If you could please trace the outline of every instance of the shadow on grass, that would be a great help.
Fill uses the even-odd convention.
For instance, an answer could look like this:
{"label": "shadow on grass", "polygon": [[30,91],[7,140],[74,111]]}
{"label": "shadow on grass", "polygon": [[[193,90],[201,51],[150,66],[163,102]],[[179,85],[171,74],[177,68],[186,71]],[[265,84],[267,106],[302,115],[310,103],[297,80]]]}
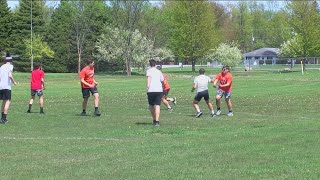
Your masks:
{"label": "shadow on grass", "polygon": [[137,122],[134,124],[139,125],[152,125],[151,121],[150,123],[148,122]]}

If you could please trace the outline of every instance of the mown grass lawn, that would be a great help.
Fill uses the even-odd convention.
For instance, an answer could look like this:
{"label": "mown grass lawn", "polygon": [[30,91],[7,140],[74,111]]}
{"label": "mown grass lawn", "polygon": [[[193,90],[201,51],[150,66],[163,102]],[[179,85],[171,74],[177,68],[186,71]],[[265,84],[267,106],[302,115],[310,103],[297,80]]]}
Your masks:
{"label": "mown grass lawn", "polygon": [[[185,68],[181,71],[177,69],[163,69],[172,76],[169,80],[172,87],[169,95],[177,96],[177,104],[172,112],[167,112],[162,105],[160,128],[152,126],[145,93],[146,76],[115,76],[99,74],[95,77],[99,83],[101,117],[93,117],[93,101],[90,99],[88,112],[89,116],[83,117],[79,115],[82,110],[82,99],[79,80],[75,74],[46,74],[45,107],[45,115],[39,114],[39,107],[36,100],[31,114],[26,113],[29,99],[29,73],[14,73],[19,84],[12,89],[12,103],[8,117],[9,121],[6,125],[0,124],[1,170],[0,179],[320,179],[320,157],[320,122],[319,101],[320,70],[309,70],[302,76],[300,71],[282,73],[278,71],[263,71],[253,70],[249,72],[238,70],[234,71],[234,89],[232,98],[234,107],[234,117],[226,117],[226,103],[222,104],[223,115],[212,119],[204,102],[199,103],[205,114],[196,120],[192,106],[194,94],[190,92],[193,79],[190,69]],[[215,75],[220,70],[207,68],[208,75]],[[214,98],[214,89],[210,86],[210,95]]]}

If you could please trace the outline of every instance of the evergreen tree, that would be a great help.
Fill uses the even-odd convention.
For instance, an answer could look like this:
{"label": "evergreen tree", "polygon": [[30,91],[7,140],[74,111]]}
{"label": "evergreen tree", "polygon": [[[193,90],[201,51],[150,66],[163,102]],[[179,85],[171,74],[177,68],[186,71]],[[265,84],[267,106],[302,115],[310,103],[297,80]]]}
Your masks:
{"label": "evergreen tree", "polygon": [[[12,21],[12,15],[9,8],[6,0],[0,0],[0,52],[3,51],[10,51],[11,44],[9,43],[11,42],[9,38],[11,33],[12,27],[11,23]],[[0,54],[0,59],[2,55],[3,54]]]}
{"label": "evergreen tree", "polygon": [[[18,9],[14,15],[13,28],[11,36],[13,40],[13,46],[12,53],[18,55],[19,59],[15,63],[16,67],[18,71],[30,71],[30,67],[33,67],[30,64],[32,57],[26,57],[24,54],[25,48],[24,43],[25,39],[30,39],[30,43],[32,43],[31,38],[31,28],[33,33],[39,34],[42,37],[45,33],[45,19],[44,15],[45,5],[45,1],[43,0],[39,1],[21,0],[19,3]],[[32,20],[32,25],[30,24]]]}

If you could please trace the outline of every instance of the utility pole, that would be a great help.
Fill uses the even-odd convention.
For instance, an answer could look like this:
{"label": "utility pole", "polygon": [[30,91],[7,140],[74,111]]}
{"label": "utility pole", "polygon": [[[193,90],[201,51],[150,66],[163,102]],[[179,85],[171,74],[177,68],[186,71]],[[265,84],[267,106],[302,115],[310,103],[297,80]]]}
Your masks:
{"label": "utility pole", "polygon": [[30,10],[31,14],[30,12],[31,21],[30,25],[31,33],[31,41],[30,39],[31,47],[31,72],[33,69],[33,43],[32,45],[33,41],[33,25],[32,12],[33,14],[32,9],[32,0],[30,1],[31,3],[31,12]]}

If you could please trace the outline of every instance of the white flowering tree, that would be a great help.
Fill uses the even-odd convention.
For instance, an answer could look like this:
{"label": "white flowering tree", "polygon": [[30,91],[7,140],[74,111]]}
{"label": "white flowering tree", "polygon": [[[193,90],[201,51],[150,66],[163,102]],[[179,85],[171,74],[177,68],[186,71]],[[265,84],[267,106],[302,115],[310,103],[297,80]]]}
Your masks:
{"label": "white flowering tree", "polygon": [[167,48],[158,48],[154,50],[153,53],[153,58],[158,61],[171,60],[175,57],[174,56],[171,50]]}
{"label": "white flowering tree", "polygon": [[144,67],[148,62],[148,61],[152,55],[153,46],[153,42],[143,37],[141,33],[137,29],[133,32],[124,29],[116,28],[105,27],[104,32],[97,41],[95,46],[99,54],[95,55],[99,60],[104,61],[111,61],[124,64],[126,68],[128,77],[131,75],[131,66],[134,65],[138,67]]}
{"label": "white flowering tree", "polygon": [[282,57],[290,57],[295,58],[301,56],[303,53],[303,49],[301,45],[302,45],[300,36],[297,35],[282,44],[280,47],[279,52],[278,50],[278,55]]}
{"label": "white flowering tree", "polygon": [[211,54],[210,52],[206,57],[206,59],[208,59],[215,60],[219,62],[223,65],[228,65],[232,67],[234,67],[243,61],[242,56],[242,54],[240,50],[235,43],[221,43],[214,51],[213,49]]}

